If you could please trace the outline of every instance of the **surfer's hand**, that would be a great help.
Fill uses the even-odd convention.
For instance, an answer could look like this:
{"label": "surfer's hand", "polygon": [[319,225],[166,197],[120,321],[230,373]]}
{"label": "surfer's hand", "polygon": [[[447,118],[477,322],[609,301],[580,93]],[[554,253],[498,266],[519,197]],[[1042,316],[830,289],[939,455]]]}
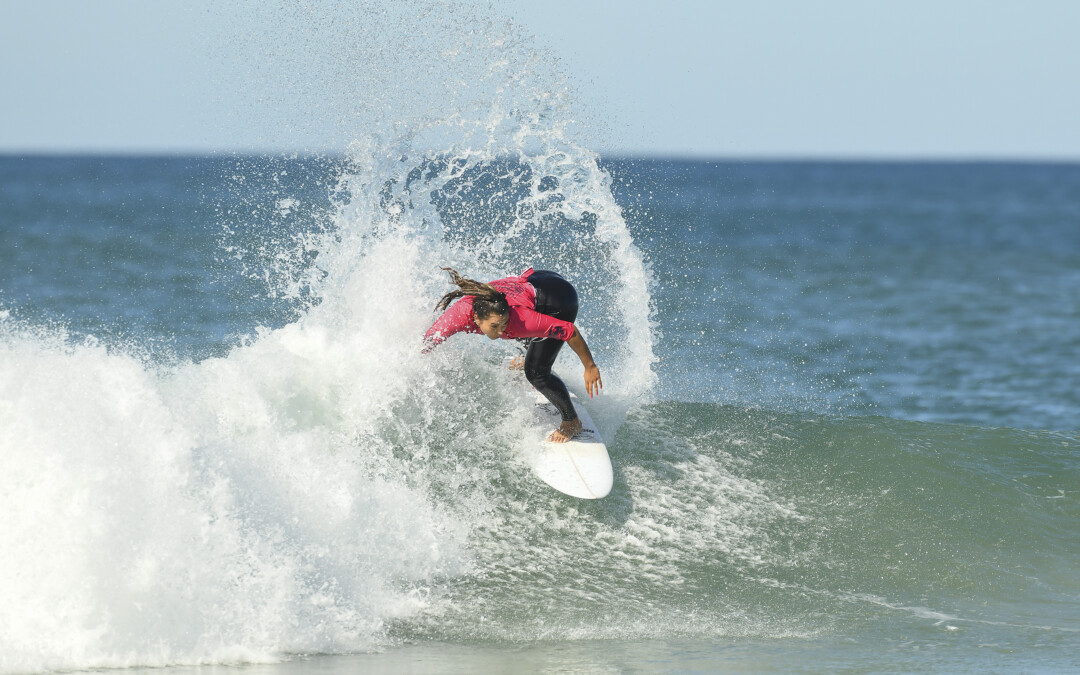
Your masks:
{"label": "surfer's hand", "polygon": [[590,398],[598,394],[603,387],[599,369],[595,364],[593,364],[585,368],[584,377],[586,388]]}
{"label": "surfer's hand", "polygon": [[524,358],[521,356],[516,356],[512,358],[508,367],[511,370],[524,370]]}

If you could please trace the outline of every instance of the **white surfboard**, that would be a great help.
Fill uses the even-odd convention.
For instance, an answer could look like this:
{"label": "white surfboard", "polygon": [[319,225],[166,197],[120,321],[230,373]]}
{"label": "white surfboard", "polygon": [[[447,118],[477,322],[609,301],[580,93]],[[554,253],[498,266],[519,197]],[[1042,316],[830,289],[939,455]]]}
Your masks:
{"label": "white surfboard", "polygon": [[[613,480],[612,465],[605,445],[587,411],[571,392],[571,399],[583,427],[582,431],[566,443],[556,443],[543,440],[536,452],[529,453],[529,464],[538,477],[550,486],[566,494],[583,499],[595,499],[604,497],[611,491]],[[561,424],[561,417],[557,409],[542,395],[537,393],[536,416],[543,428],[544,438]]]}

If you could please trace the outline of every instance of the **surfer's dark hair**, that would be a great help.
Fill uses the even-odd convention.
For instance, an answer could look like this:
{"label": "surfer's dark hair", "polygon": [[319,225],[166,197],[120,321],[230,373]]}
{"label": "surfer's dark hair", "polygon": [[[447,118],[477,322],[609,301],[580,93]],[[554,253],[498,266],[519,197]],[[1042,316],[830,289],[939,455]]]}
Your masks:
{"label": "surfer's dark hair", "polygon": [[456,285],[458,289],[445,294],[436,305],[436,311],[444,311],[456,299],[466,296],[473,296],[473,312],[481,321],[492,315],[505,316],[509,315],[509,305],[505,295],[489,284],[461,277],[455,269],[444,267],[440,269],[448,272],[451,278],[451,282]]}

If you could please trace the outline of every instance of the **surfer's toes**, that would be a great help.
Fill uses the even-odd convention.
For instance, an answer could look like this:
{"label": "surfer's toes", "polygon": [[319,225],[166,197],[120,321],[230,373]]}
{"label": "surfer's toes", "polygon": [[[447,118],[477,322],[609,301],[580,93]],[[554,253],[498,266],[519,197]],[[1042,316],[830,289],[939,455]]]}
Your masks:
{"label": "surfer's toes", "polygon": [[547,440],[551,442],[560,443],[565,443],[582,431],[582,424],[580,419],[576,419],[568,422],[564,421],[561,426],[550,434]]}

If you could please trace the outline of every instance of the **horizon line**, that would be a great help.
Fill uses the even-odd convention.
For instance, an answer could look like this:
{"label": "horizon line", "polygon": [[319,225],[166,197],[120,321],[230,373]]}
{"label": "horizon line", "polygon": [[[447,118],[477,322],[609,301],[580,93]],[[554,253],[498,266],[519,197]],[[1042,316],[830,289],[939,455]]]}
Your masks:
{"label": "horizon line", "polygon": [[[833,154],[799,153],[784,154],[776,153],[743,153],[717,154],[662,152],[593,151],[603,160],[624,161],[636,160],[678,162],[757,163],[823,163],[968,164],[1080,164],[1080,157],[997,154],[915,154],[907,155],[886,153],[861,155],[842,153]],[[278,149],[13,149],[0,148],[0,158],[13,159],[25,158],[42,159],[54,158],[149,159],[218,158],[245,157],[332,158],[345,157],[348,152],[340,150]]]}

